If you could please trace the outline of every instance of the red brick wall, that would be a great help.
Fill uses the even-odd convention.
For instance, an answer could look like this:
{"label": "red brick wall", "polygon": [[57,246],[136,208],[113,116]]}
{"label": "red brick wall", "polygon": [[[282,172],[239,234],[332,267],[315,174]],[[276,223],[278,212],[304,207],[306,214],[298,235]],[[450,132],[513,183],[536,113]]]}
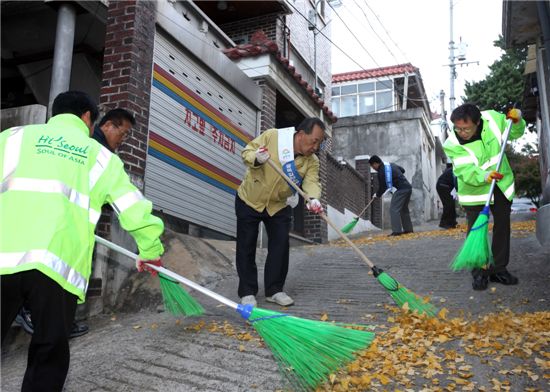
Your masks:
{"label": "red brick wall", "polygon": [[147,146],[151,81],[155,24],[155,17],[156,3],[152,1],[130,0],[128,1],[110,1],[108,9],[102,81],[102,86],[100,92],[100,104],[107,109],[119,107],[127,109],[135,115],[136,124],[132,129],[129,139],[124,142],[119,151],[119,155],[125,164],[125,167],[137,187],[143,188],[143,179],[145,172],[145,165]]}

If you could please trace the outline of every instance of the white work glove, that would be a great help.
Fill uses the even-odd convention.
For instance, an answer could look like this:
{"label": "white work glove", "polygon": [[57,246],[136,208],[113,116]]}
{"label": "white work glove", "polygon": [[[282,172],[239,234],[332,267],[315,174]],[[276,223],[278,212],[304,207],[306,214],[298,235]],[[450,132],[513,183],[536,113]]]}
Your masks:
{"label": "white work glove", "polygon": [[320,201],[318,199],[312,198],[313,199],[309,199],[306,205],[307,209],[312,212],[318,214],[322,213],[324,211]]}
{"label": "white work glove", "polygon": [[255,154],[255,158],[258,163],[258,164],[262,164],[266,162],[270,157],[270,155],[268,150],[265,146],[261,146],[256,150]]}

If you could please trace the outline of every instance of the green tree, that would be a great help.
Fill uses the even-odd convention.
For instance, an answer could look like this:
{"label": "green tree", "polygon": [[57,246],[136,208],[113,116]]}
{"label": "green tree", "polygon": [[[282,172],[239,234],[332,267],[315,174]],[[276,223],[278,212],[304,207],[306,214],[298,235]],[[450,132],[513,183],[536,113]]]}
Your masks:
{"label": "green tree", "polygon": [[494,46],[498,47],[504,51],[500,59],[495,61],[489,68],[490,72],[485,80],[471,83],[467,81],[465,84],[465,96],[461,97],[462,101],[476,104],[482,110],[487,110],[491,109],[499,111],[503,111],[510,102],[521,102],[524,89],[524,78],[523,73],[527,55],[527,46],[518,48],[505,49],[504,39],[500,35],[498,40],[494,41]]}
{"label": "green tree", "polygon": [[515,180],[516,194],[520,197],[528,197],[538,208],[542,191],[540,171],[538,158],[538,154],[536,154],[537,148],[528,144],[521,149],[521,151],[515,151],[509,146],[507,146],[506,154],[515,176]]}

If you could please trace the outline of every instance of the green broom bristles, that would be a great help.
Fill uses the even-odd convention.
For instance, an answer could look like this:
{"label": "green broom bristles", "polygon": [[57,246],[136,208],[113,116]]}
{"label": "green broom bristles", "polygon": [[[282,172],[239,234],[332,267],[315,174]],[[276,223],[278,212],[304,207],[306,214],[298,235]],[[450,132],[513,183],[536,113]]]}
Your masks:
{"label": "green broom bristles", "polygon": [[181,315],[190,316],[200,315],[204,313],[204,309],[184,288],[180,286],[178,282],[159,272],[160,283],[165,309],[174,315],[179,316]]}
{"label": "green broom bristles", "polygon": [[313,390],[333,372],[355,358],[352,353],[369,348],[375,334],[368,331],[345,328],[343,324],[338,324],[299,318],[269,310],[248,306],[241,306],[239,311],[253,326],[263,339],[274,355],[281,371],[294,388],[301,390]]}
{"label": "green broom bristles", "polygon": [[346,233],[346,234],[352,231],[353,228],[355,227],[359,220],[359,217],[355,217],[347,224],[343,227],[341,228],[341,232]]}
{"label": "green broom bristles", "polygon": [[489,244],[488,235],[489,207],[485,207],[476,220],[469,232],[462,247],[457,253],[451,265],[452,271],[480,269],[485,268],[489,265],[493,263],[493,256],[491,248]]}
{"label": "green broom bristles", "polygon": [[406,308],[412,312],[416,312],[419,314],[425,314],[430,317],[435,317],[438,311],[436,307],[428,301],[423,299],[408,289],[404,287],[391,276],[384,272],[379,272],[377,275],[375,271],[376,277],[383,287],[387,289],[394,302],[401,308]]}

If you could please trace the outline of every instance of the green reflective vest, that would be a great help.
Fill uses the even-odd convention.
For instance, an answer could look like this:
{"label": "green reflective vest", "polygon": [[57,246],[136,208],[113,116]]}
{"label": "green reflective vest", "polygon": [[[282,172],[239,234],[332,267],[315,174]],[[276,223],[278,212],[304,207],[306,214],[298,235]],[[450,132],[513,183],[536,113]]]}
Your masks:
{"label": "green reflective vest", "polygon": [[95,226],[100,217],[102,204],[110,203],[117,214],[122,227],[132,235],[137,243],[141,257],[145,259],[158,258],[164,251],[159,238],[164,229],[162,221],[151,214],[152,205],[130,181],[119,158],[90,137],[86,124],[77,116],[70,114],[62,114],[52,117],[47,123],[12,128],[0,133],[0,252],[0,275],[10,274],[33,269],[37,269],[55,281],[66,290],[77,296],[80,303],[84,301],[90,275]]}
{"label": "green reflective vest", "polygon": [[[458,180],[458,200],[461,205],[482,205],[486,203],[490,189],[490,184],[486,180],[487,174],[496,169],[501,146],[502,137],[507,125],[506,115],[492,110],[482,112],[482,119],[483,127],[481,133],[481,139],[460,145],[455,132],[451,132],[443,147],[446,154],[452,160],[454,173]],[[497,182],[498,187],[508,199],[512,200],[515,194],[514,176],[506,156],[504,154],[499,172],[504,175],[503,179]],[[526,123],[523,119],[518,124],[513,124],[509,136],[509,140],[517,139],[523,135]]]}

